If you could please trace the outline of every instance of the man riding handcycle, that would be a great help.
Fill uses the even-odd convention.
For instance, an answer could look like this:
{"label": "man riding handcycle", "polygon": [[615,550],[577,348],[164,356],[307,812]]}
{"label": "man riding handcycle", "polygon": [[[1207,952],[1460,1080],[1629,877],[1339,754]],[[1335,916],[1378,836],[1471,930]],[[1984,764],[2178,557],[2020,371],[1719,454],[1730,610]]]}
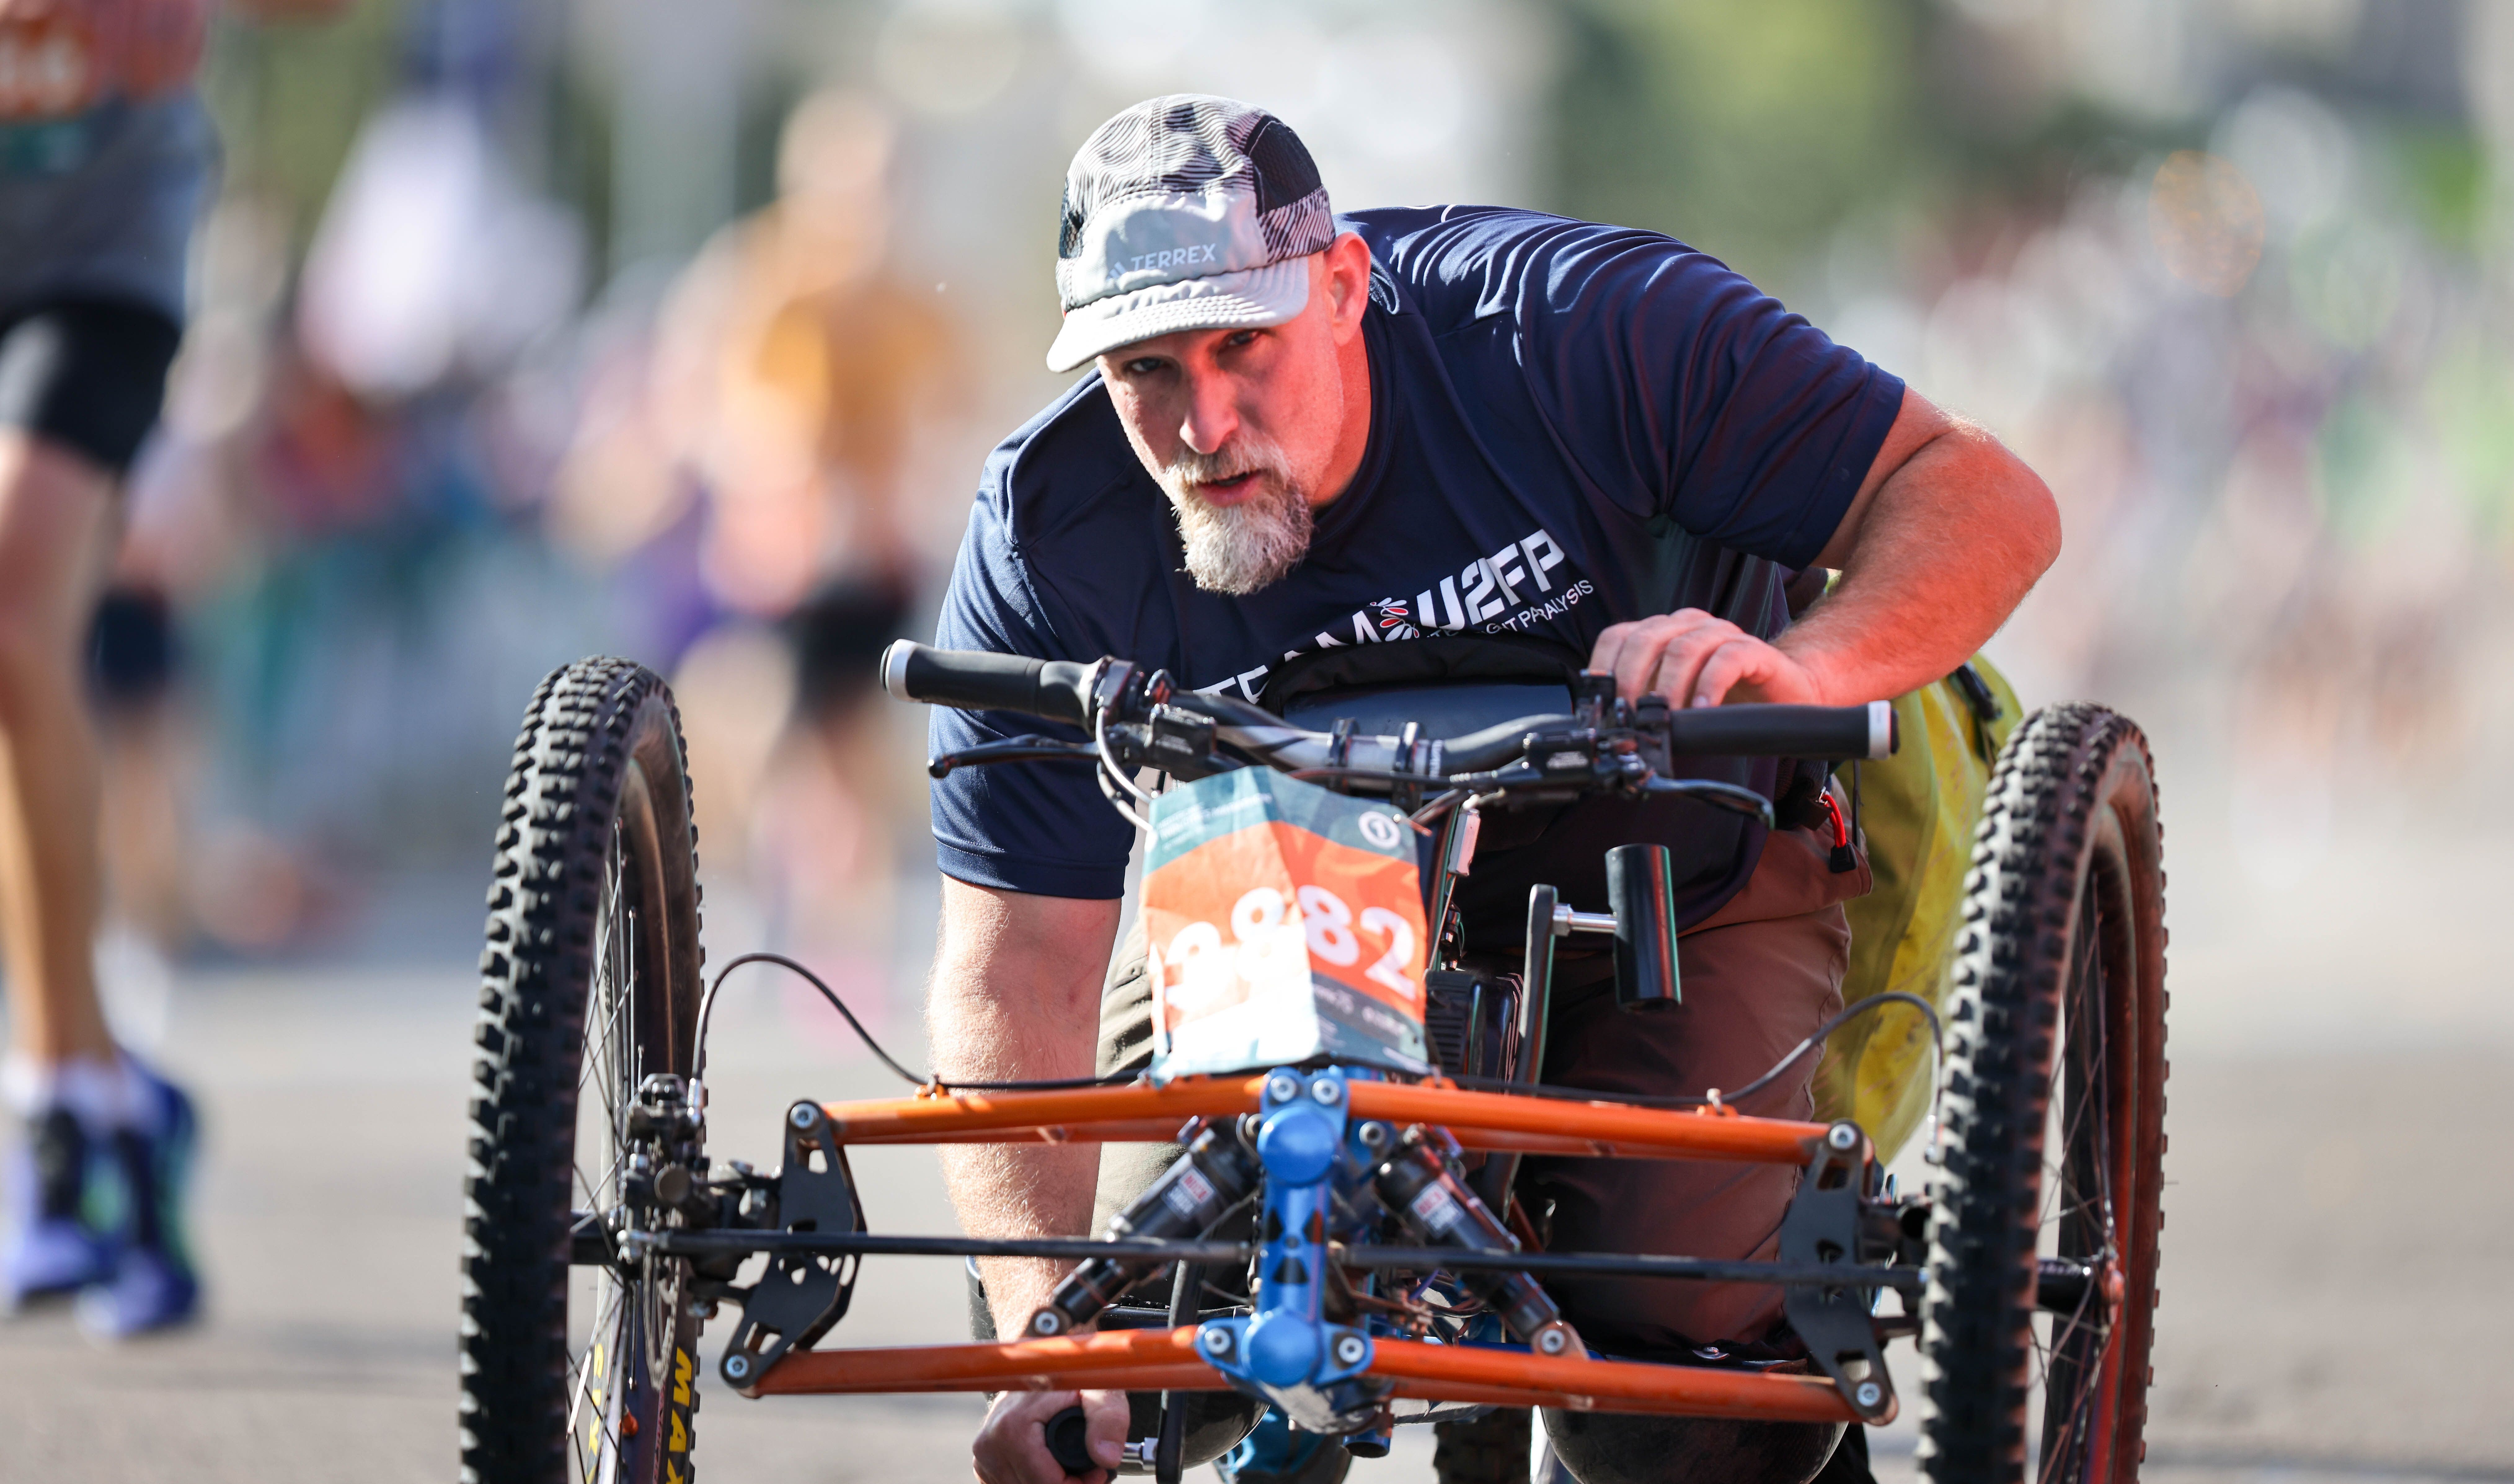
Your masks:
{"label": "man riding handcycle", "polygon": [[[1851,899],[1870,876],[1830,763],[1890,748],[1884,704],[1962,666],[2052,558],[2059,537],[2048,493],[2017,460],[1687,247],[1655,235],[1489,208],[1331,213],[1306,150],[1278,119],[1227,100],[1177,96],[1136,105],[1095,132],[1068,175],[1057,269],[1067,314],[1049,365],[1089,375],[991,458],[938,638],[885,662],[892,694],[936,702],[934,820],[945,882],[925,1093],[901,1104],[794,1104],[778,1176],[704,1161],[704,1016],[677,723],[652,676],[609,661],[553,675],[526,721],[493,896],[466,1304],[466,1469],[477,1478],[541,1477],[568,1456],[609,1477],[687,1478],[697,1326],[726,1297],[746,1309],[719,1371],[744,1391],[992,1389],[975,1464],[989,1484],[1183,1468],[1239,1441],[1260,1411],[1368,1457],[1397,1422],[1540,1403],[1553,1450],[1582,1480],[1814,1477],[1848,1424],[1893,1415],[1882,1343],[1918,1330],[1926,1355],[1924,1469],[1936,1479],[2134,1475],[2153,1272],[2163,1000],[2153,792],[2136,730],[2090,706],[2038,714],[2001,755],[1970,892],[1928,1199],[1887,1193],[1857,1125],[1811,1123],[1812,1048],[1838,1018]],[[902,1352],[816,1352],[867,1253],[976,1255],[984,1344]],[[844,1144],[939,1142],[965,1239],[869,1233]],[[1137,827],[1152,829],[1138,933],[1116,940]],[[566,1327],[570,1269],[592,1277],[588,1314]]]}

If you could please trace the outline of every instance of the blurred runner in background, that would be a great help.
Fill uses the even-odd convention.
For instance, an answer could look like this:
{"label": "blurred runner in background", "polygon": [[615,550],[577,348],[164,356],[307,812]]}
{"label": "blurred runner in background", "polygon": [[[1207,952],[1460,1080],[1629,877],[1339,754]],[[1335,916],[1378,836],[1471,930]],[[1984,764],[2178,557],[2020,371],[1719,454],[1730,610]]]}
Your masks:
{"label": "blurred runner in background", "polygon": [[[195,1127],[188,1098],[117,1048],[98,1003],[93,955],[99,909],[99,758],[84,687],[86,647],[118,535],[117,488],[157,415],[181,330],[187,239],[209,193],[217,153],[210,123],[190,83],[204,45],[210,0],[0,0],[0,949],[5,949],[11,1042],[0,1067],[0,1091],[21,1121],[0,1234],[0,1301],[13,1310],[40,1299],[78,1294],[81,1324],[106,1339],[181,1324],[197,1310],[198,1287],[182,1234],[179,1204]],[[269,17],[325,15],[338,0],[239,0],[247,11]]]}
{"label": "blurred runner in background", "polygon": [[772,749],[750,748],[749,777],[700,779],[698,800],[775,798],[774,810],[744,809],[774,929],[834,981],[851,981],[875,1004],[888,998],[896,835],[915,823],[901,809],[920,791],[899,775],[896,749],[879,742],[882,715],[868,705],[881,649],[904,630],[923,579],[905,498],[919,442],[950,391],[960,352],[931,287],[907,283],[890,265],[889,171],[898,145],[895,123],[876,101],[834,90],[807,98],[789,118],[781,141],[778,199],[714,236],[674,286],[661,312],[654,392],[667,446],[708,501],[699,570],[710,595],[736,622],[694,647],[678,675],[695,764],[743,753],[706,734],[762,709],[761,698],[714,700],[736,675],[758,675],[764,667],[741,657],[742,618],[781,629],[791,657],[791,723]]}

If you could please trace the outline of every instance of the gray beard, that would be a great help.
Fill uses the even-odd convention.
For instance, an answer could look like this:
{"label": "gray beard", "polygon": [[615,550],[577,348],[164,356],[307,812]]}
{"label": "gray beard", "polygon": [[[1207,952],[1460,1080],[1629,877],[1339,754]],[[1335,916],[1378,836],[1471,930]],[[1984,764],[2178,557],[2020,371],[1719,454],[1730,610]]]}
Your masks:
{"label": "gray beard", "polygon": [[[1246,596],[1277,582],[1305,557],[1315,526],[1308,499],[1283,468],[1278,452],[1269,447],[1242,450],[1235,457],[1200,458],[1190,454],[1171,466],[1161,481],[1177,515],[1187,570],[1200,588],[1232,596]],[[1219,506],[1186,490],[1190,473],[1202,480],[1232,477],[1254,466],[1262,469],[1259,492],[1231,506]]]}

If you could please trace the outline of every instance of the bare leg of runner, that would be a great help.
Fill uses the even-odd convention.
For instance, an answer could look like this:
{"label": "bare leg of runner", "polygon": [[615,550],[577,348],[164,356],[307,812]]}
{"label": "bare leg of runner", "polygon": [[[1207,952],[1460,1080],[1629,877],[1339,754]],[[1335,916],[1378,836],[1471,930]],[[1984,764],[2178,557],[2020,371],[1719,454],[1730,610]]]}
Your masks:
{"label": "bare leg of runner", "polygon": [[117,1055],[100,1008],[93,976],[92,943],[99,907],[99,775],[96,741],[83,687],[82,645],[107,564],[113,524],[112,481],[87,460],[18,430],[0,429],[0,948],[6,955],[12,1050],[37,1064],[111,1061]]}

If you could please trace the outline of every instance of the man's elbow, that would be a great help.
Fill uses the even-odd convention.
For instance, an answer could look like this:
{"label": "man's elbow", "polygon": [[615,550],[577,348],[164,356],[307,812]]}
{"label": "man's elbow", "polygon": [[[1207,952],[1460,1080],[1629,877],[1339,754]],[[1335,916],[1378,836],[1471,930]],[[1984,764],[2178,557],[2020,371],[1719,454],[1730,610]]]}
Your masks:
{"label": "man's elbow", "polygon": [[2015,462],[2017,477],[2012,501],[2018,564],[2025,587],[2030,587],[2056,562],[2063,545],[2063,526],[2057,501],[2048,484],[2020,460]]}
{"label": "man's elbow", "polygon": [[2063,527],[2057,502],[2048,484],[2017,455],[1987,429],[1967,422],[1950,434],[1970,445],[1965,457],[1971,465],[1973,488],[1978,492],[1971,514],[1990,533],[2013,580],[2015,596],[2019,598],[2055,563],[2063,543]]}

